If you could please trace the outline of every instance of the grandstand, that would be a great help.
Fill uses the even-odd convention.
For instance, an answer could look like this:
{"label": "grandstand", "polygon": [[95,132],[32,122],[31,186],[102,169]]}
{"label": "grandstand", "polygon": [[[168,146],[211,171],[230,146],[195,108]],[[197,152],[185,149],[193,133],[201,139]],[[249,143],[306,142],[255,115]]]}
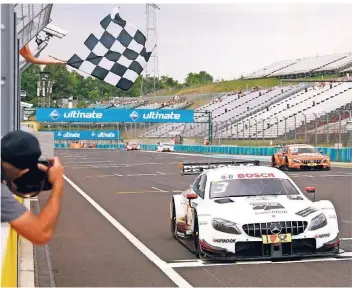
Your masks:
{"label": "grandstand", "polygon": [[240,121],[219,131],[217,131],[215,137],[242,139],[266,138],[271,139],[278,138],[300,127],[304,123],[308,123],[320,117],[352,102],[352,82],[340,83],[328,85],[320,88],[311,87],[306,90],[297,93],[271,106],[266,109],[247,117]]}
{"label": "grandstand", "polygon": [[[212,113],[212,121],[215,122],[222,123],[226,126],[232,123],[250,115],[282,99],[284,99],[294,93],[311,85],[308,84],[299,84],[299,85],[280,87],[275,87],[265,90],[251,91],[243,94],[227,95],[220,97],[205,105],[195,110],[195,112],[204,112],[208,111]],[[182,131],[183,137],[205,137],[207,132],[203,128],[208,120],[206,115],[198,114],[195,118],[196,123],[188,124],[163,124],[143,134],[142,137],[154,138],[167,137],[173,130]]]}
{"label": "grandstand", "polygon": [[292,78],[303,78],[309,76],[314,76],[339,73],[344,71],[346,68],[351,70],[352,64],[352,53],[345,53],[341,54],[329,55],[299,59],[276,62],[263,68],[244,77],[246,79],[255,79],[271,77],[275,77],[283,79]]}

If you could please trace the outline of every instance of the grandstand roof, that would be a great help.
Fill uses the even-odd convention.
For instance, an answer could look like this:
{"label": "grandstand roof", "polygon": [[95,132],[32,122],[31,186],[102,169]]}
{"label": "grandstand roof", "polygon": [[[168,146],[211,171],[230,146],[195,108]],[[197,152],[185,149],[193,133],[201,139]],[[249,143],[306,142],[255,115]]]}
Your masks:
{"label": "grandstand roof", "polygon": [[342,69],[351,65],[352,67],[352,53],[343,53],[341,54],[327,55],[321,56],[298,59],[292,60],[288,60],[276,62],[257,71],[252,73],[245,77],[251,79],[255,78],[274,77],[286,76],[298,74],[306,74],[316,72],[333,71],[338,69]]}

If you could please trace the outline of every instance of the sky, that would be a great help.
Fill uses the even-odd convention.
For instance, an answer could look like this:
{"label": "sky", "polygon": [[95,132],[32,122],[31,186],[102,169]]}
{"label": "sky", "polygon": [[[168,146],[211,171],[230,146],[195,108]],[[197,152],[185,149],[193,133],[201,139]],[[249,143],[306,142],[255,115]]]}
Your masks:
{"label": "sky", "polygon": [[[250,73],[278,61],[340,53],[352,52],[352,4],[317,4],[313,3],[305,4],[252,3],[246,4],[235,3],[233,4],[159,4],[160,8],[156,16],[157,38],[157,48],[159,75],[169,76],[182,82],[189,72],[207,71],[217,80],[231,80]],[[49,46],[42,52],[41,58],[52,55],[60,59],[68,60],[73,54],[78,52],[84,41],[104,17],[111,12],[115,5],[107,4],[54,4],[51,16],[52,24],[68,31],[67,36],[62,39],[51,39]],[[145,5],[139,4],[124,5],[120,4],[120,16],[144,32],[146,22]]]}

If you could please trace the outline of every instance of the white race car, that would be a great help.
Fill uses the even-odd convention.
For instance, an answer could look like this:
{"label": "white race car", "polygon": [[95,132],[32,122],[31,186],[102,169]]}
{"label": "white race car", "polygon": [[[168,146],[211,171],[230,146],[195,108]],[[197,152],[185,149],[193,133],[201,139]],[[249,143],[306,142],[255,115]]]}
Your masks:
{"label": "white race car", "polygon": [[125,151],[138,150],[140,150],[140,145],[135,142],[129,142],[131,143],[126,143],[125,147]]}
{"label": "white race car", "polygon": [[[297,185],[283,172],[271,167],[259,166],[259,161],[233,161],[229,162],[199,163],[180,164],[181,174],[186,175],[200,174],[189,188],[179,195],[173,195],[170,204],[170,217],[171,231],[174,237],[183,243],[201,259],[222,260],[258,259],[271,259],[295,257],[332,256],[342,252],[339,248],[339,231],[336,212],[332,202],[325,200],[315,201],[311,201],[302,193]],[[306,193],[315,193],[315,187],[306,187]]]}
{"label": "white race car", "polygon": [[174,150],[174,144],[172,143],[160,143],[157,148],[157,152],[165,152],[165,151],[169,152],[173,152]]}

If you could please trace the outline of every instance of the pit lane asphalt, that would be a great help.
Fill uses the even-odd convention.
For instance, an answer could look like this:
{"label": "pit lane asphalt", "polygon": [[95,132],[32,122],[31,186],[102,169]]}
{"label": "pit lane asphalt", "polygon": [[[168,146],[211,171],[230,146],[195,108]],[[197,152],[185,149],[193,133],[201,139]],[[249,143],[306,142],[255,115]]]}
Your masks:
{"label": "pit lane asphalt", "polygon": [[[351,286],[351,276],[352,261],[338,261],[250,264],[237,264],[222,266],[184,267],[196,260],[193,254],[171,236],[169,225],[169,203],[171,195],[179,193],[191,184],[195,176],[180,176],[178,163],[185,161],[199,162],[210,159],[199,156],[192,156],[164,153],[112,150],[56,150],[65,168],[65,175],[83,190],[145,245],[164,261],[180,266],[174,270],[194,287],[255,286],[321,286]],[[161,270],[138,250],[93,207],[67,183],[59,221],[54,238],[50,243],[51,258],[57,287],[88,286],[145,286],[170,287],[175,285]],[[352,217],[351,213],[352,183],[352,169],[334,168],[330,171],[288,172],[302,190],[306,186],[316,186],[316,199],[327,199],[332,201],[336,208],[339,221],[341,238],[352,238]],[[348,251],[352,251],[352,240],[343,240],[340,247]],[[47,196],[43,192],[39,198],[42,208]]]}

